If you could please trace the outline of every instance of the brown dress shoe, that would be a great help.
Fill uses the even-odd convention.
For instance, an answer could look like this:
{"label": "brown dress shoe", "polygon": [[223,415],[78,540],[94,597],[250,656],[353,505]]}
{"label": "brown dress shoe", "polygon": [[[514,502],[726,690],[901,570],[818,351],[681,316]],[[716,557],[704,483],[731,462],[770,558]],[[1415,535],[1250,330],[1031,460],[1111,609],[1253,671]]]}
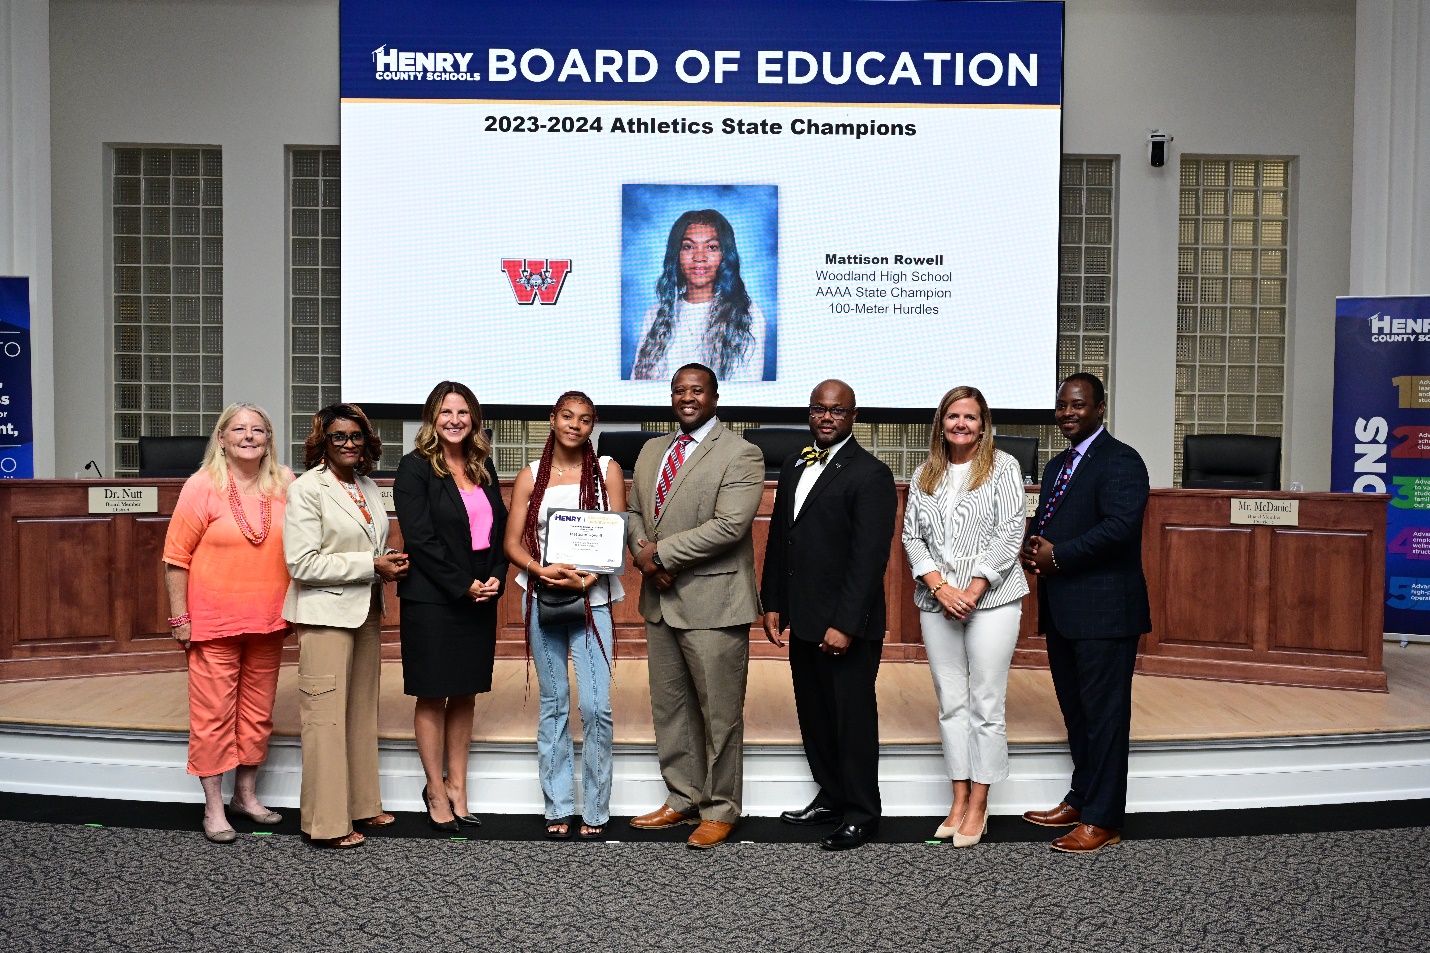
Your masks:
{"label": "brown dress shoe", "polygon": [[1065,802],[1060,802],[1055,808],[1045,811],[1026,811],[1022,816],[1024,820],[1035,825],[1051,827],[1070,826],[1078,824],[1080,820],[1080,811],[1070,806]]}
{"label": "brown dress shoe", "polygon": [[1092,853],[1110,845],[1120,843],[1120,835],[1117,830],[1102,828],[1087,824],[1080,824],[1070,832],[1052,841],[1050,845],[1053,850],[1074,853]]}
{"label": "brown dress shoe", "polygon": [[694,849],[711,849],[726,840],[735,825],[731,823],[703,820],[687,840],[687,847]]}
{"label": "brown dress shoe", "polygon": [[629,823],[634,828],[647,830],[664,829],[684,824],[693,825],[700,823],[699,818],[683,815],[664,805],[654,811],[634,818]]}

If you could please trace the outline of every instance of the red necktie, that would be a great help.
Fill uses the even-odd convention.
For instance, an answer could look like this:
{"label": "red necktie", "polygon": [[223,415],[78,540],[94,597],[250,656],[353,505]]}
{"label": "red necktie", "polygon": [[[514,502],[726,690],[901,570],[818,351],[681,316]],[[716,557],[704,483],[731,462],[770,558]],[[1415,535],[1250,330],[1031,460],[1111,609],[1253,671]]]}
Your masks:
{"label": "red necktie", "polygon": [[658,519],[667,496],[678,472],[684,461],[686,447],[695,440],[687,434],[681,434],[674,443],[672,450],[667,456],[664,463],[656,486],[654,516]]}
{"label": "red necktie", "polygon": [[1037,533],[1041,533],[1054,513],[1069,484],[1075,462],[1079,455],[1075,448],[1069,448],[1064,462],[1049,498],[1042,518],[1039,523]]}

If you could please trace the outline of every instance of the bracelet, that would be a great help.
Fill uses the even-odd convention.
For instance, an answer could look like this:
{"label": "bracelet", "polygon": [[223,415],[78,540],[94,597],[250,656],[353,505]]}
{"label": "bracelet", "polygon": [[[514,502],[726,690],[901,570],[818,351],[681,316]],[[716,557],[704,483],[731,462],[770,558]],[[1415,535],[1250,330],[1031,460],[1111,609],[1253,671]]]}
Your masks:
{"label": "bracelet", "polygon": [[1061,568],[1056,560],[1055,551],[1051,546],[1049,552],[1049,558],[1052,565],[1055,570],[1060,572]]}
{"label": "bracelet", "polygon": [[947,579],[942,579],[937,585],[930,588],[930,594],[934,594],[947,584]]}
{"label": "bracelet", "polygon": [[526,563],[523,571],[529,574],[531,565],[534,560],[529,557],[527,564]]}
{"label": "bracelet", "polygon": [[191,616],[188,612],[176,617],[169,617],[167,621],[171,629],[180,627],[191,622]]}

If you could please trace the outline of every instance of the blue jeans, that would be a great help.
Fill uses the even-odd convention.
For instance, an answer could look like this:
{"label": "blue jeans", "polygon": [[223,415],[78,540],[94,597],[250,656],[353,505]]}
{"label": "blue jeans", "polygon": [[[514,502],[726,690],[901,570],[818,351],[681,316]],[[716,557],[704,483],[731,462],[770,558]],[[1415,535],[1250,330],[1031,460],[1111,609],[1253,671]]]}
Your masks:
{"label": "blue jeans", "polygon": [[613,647],[610,606],[591,607],[596,630],[587,634],[584,622],[543,629],[534,613],[530,626],[531,649],[539,681],[540,707],[537,737],[539,771],[545,802],[545,816],[549,821],[575,815],[574,747],[569,726],[570,690],[566,661],[568,654],[574,663],[583,731],[582,758],[583,822],[591,827],[608,823],[613,771],[613,723],[610,694]]}

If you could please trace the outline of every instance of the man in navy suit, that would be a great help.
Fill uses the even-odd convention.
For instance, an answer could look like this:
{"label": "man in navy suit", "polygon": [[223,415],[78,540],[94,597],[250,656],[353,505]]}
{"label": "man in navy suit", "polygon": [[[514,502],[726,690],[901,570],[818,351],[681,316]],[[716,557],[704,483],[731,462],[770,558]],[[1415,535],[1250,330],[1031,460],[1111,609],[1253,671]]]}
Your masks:
{"label": "man in navy suit", "polygon": [[857,848],[876,832],[882,811],[878,783],[878,718],[875,686],[886,629],[884,578],[896,522],[897,495],[891,469],[859,445],[851,434],[857,415],[854,391],[842,381],[828,380],[813,389],[809,411],[813,445],[788,459],[782,469],[769,526],[762,583],[765,631],[769,642],[782,647],[781,630],[790,627],[789,653],[797,713],[808,763],[820,792],[807,807],[782,813],[783,822],[802,825],[839,824],[821,843],[827,851]]}
{"label": "man in navy suit", "polygon": [[1141,560],[1143,515],[1149,494],[1149,477],[1143,460],[1133,448],[1113,438],[1103,427],[1106,406],[1103,382],[1089,373],[1071,375],[1058,390],[1054,419],[1072,447],[1051,459],[1043,475],[1039,504],[1021,551],[1023,566],[1038,577],[1038,630],[1046,635],[1050,670],[1067,731],[1074,768],[1069,792],[1055,809],[1024,813],[1024,820],[1047,827],[1074,826],[1072,831],[1051,842],[1054,850],[1086,854],[1119,842],[1126,802],[1132,679],[1140,636],[1151,629],[1149,600]]}

